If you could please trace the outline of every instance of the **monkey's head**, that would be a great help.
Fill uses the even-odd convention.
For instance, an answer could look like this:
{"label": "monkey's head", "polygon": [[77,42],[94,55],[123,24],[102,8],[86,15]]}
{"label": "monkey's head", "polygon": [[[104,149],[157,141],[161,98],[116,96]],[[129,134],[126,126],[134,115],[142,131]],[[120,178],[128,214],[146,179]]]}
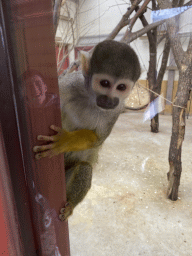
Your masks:
{"label": "monkey's head", "polygon": [[98,44],[94,49],[92,56],[90,57],[82,54],[81,59],[82,66],[82,70],[84,74],[87,87],[92,89],[95,94],[96,98],[96,104],[100,107],[104,109],[113,109],[117,107],[130,93],[135,83],[138,79],[141,73],[140,66],[138,58],[136,54],[132,48],[126,44],[111,40],[107,40]]}

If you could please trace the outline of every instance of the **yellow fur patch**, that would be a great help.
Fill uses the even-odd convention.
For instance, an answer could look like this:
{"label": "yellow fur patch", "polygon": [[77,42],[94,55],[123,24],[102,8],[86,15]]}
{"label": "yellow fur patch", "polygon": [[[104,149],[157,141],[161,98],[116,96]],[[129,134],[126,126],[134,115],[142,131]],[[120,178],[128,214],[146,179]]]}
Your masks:
{"label": "yellow fur patch", "polygon": [[79,151],[88,149],[93,147],[96,141],[97,141],[97,137],[95,133],[94,132],[90,130],[83,129],[81,130],[70,132],[65,132],[59,139],[56,143],[56,148],[60,149],[58,150],[64,152]]}

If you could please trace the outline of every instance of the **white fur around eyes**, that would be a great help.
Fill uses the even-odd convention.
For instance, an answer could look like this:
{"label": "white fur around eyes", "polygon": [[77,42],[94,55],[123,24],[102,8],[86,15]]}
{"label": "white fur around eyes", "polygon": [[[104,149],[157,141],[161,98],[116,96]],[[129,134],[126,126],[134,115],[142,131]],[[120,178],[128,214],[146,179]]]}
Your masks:
{"label": "white fur around eyes", "polygon": [[[91,81],[92,87],[92,88],[95,93],[104,94],[110,97],[117,97],[121,100],[125,99],[130,93],[132,88],[134,84],[134,82],[128,79],[116,79],[113,77],[107,74],[94,74],[92,78],[92,83]],[[111,86],[110,88],[106,87],[102,87],[100,83],[101,80],[107,80],[109,81]],[[126,85],[126,89],[125,91],[121,91],[117,89],[118,85],[121,85],[119,84],[124,84]]]}

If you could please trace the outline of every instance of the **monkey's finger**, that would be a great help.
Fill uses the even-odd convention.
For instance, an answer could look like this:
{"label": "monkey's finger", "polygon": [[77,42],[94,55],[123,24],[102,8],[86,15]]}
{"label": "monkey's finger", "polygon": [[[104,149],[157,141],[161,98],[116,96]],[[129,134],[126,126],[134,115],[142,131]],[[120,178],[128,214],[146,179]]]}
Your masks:
{"label": "monkey's finger", "polygon": [[60,214],[59,217],[59,218],[61,221],[65,221],[65,217],[64,214]]}
{"label": "monkey's finger", "polygon": [[55,131],[57,132],[61,132],[59,131],[62,130],[61,128],[54,125],[51,125],[50,128]]}
{"label": "monkey's finger", "polygon": [[38,140],[51,141],[56,141],[57,140],[56,136],[50,136],[38,135],[37,138]]}
{"label": "monkey's finger", "polygon": [[38,146],[34,146],[33,149],[34,152],[39,152],[51,149],[55,147],[55,145],[53,144],[47,144],[49,145]]}
{"label": "monkey's finger", "polygon": [[62,215],[65,211],[65,208],[61,208],[60,212]]}

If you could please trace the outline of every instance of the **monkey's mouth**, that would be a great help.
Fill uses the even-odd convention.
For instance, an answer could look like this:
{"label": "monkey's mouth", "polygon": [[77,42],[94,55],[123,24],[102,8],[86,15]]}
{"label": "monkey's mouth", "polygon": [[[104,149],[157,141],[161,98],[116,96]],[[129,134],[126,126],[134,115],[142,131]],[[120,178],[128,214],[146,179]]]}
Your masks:
{"label": "monkey's mouth", "polygon": [[119,99],[117,97],[113,98],[109,98],[108,96],[104,95],[98,95],[96,101],[98,106],[104,109],[114,109],[119,103]]}

